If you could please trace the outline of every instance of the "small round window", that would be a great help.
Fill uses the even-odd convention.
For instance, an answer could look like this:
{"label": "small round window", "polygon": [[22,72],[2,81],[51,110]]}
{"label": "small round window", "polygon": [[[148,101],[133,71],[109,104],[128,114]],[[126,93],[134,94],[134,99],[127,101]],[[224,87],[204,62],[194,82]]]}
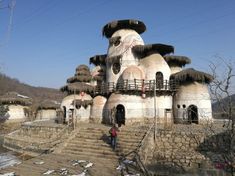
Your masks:
{"label": "small round window", "polygon": [[114,63],[112,67],[113,72],[114,74],[118,74],[120,71],[121,67],[120,63]]}

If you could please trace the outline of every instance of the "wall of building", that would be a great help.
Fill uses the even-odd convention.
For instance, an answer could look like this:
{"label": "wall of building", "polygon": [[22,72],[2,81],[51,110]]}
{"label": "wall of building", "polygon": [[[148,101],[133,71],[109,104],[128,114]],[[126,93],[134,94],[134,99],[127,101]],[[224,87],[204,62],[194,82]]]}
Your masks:
{"label": "wall of building", "polygon": [[105,112],[104,121],[107,122],[112,122],[111,111],[115,106],[116,108],[119,104],[124,106],[125,110],[125,114],[126,122],[134,122],[135,120],[139,120],[143,119],[144,115],[143,113],[144,105],[142,97],[137,95],[116,94],[114,92],[109,98],[105,106]]}
{"label": "wall of building", "polygon": [[187,108],[191,105],[196,105],[198,109],[198,113],[199,123],[205,121],[212,120],[212,116],[211,101],[208,89],[207,84],[197,83],[199,82],[192,82],[194,83],[189,83],[181,85],[177,91],[174,97],[174,117],[179,120],[184,118],[187,119]]}
{"label": "wall of building", "polygon": [[138,63],[138,61],[134,56],[132,52],[131,48],[136,45],[144,45],[144,43],[142,39],[139,34],[135,31],[133,30],[123,29],[115,32],[112,36],[112,37],[116,37],[121,36],[120,43],[118,46],[110,45],[109,45],[107,54],[109,58],[110,57],[121,55],[122,55],[121,62],[121,69],[119,73],[118,74],[114,74],[112,70],[112,64],[110,63],[106,63],[107,68],[106,71],[106,78],[107,82],[114,82],[116,83],[122,73],[128,66],[133,65],[137,65]]}
{"label": "wall of building", "polygon": [[101,96],[97,96],[95,97],[94,97],[92,106],[91,107],[91,113],[90,117],[91,121],[96,122],[101,122],[103,117],[104,117],[104,109],[107,99],[105,97]]}
{"label": "wall of building", "polygon": [[25,113],[24,108],[28,108],[28,107],[20,105],[9,105],[8,108],[9,108],[8,115],[9,116],[8,120],[15,120],[19,121],[17,120],[22,120],[22,121],[26,119],[27,118]]}
{"label": "wall of building", "polygon": [[156,78],[156,73],[158,72],[162,72],[163,76],[163,80],[169,80],[169,78],[171,74],[171,72],[170,68],[164,59],[160,54],[153,54],[140,60],[140,67],[144,70],[145,74],[145,79],[148,80],[155,80]]}
{"label": "wall of building", "polygon": [[55,119],[56,117],[56,110],[54,109],[43,109],[38,111],[37,112],[36,118],[37,120],[44,119]]}
{"label": "wall of building", "polygon": [[[162,122],[171,123],[173,122],[172,107],[172,96],[163,95],[161,96],[156,96],[156,116],[159,121],[159,122],[164,123]],[[144,117],[149,118],[153,118],[155,114],[154,99],[154,97],[146,97],[144,100],[145,106],[144,113]]]}

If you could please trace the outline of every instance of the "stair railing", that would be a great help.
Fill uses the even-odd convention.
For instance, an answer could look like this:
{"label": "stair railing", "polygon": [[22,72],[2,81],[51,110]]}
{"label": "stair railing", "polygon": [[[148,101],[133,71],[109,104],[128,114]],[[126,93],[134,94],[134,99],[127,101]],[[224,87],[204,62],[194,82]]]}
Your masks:
{"label": "stair railing", "polygon": [[[128,171],[128,167],[133,167],[137,170],[141,172],[144,176],[148,176],[150,175],[144,164],[141,159],[140,154],[141,149],[145,146],[146,143],[148,138],[151,134],[152,131],[153,133],[154,123],[153,123],[149,125],[148,125],[147,129],[148,128],[140,142],[136,148],[136,149],[119,158],[119,162],[120,164],[124,164],[127,171]],[[132,164],[128,163],[125,163],[126,157],[133,155],[132,159],[133,163]],[[138,132],[140,133],[143,131]]]}

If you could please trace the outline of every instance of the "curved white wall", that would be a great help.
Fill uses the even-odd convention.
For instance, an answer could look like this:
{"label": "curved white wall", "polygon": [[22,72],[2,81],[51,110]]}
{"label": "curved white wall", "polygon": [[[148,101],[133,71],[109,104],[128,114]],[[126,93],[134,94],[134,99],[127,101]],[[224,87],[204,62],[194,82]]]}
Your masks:
{"label": "curved white wall", "polygon": [[170,74],[171,76],[171,72],[170,68],[164,59],[160,54],[153,54],[149,56],[144,58],[140,61],[140,66],[141,66],[145,73],[145,79],[148,80],[155,80],[157,71],[158,72],[162,72],[164,81],[165,80],[169,80]]}
{"label": "curved white wall", "polygon": [[118,94],[113,93],[109,98],[105,107],[105,114],[104,121],[107,122],[111,122],[111,117],[110,113],[113,108],[120,104],[124,106],[125,108],[125,117],[127,122],[132,120],[135,119],[142,119],[144,114],[143,113],[144,104],[142,99],[141,96],[132,95]]}
{"label": "curved white wall", "polygon": [[107,100],[105,97],[101,96],[97,96],[93,99],[93,103],[91,107],[91,114],[90,118],[96,122],[101,122],[102,120],[104,108],[105,105]]}
{"label": "curved white wall", "polygon": [[[72,102],[74,101],[72,100],[78,100],[76,99],[81,100],[81,99],[86,100],[92,100],[92,97],[88,94],[86,94],[83,96],[75,94],[76,95],[69,95],[65,97],[62,101],[61,106],[62,111],[64,106],[65,108],[66,106],[66,121],[68,120],[69,114],[71,114],[70,108],[73,108]],[[78,120],[85,121],[89,120],[90,114],[90,110],[91,106],[90,105],[86,108],[82,107],[82,105],[79,109],[75,109],[75,115],[77,119]]]}
{"label": "curved white wall", "polygon": [[[212,118],[212,112],[210,95],[208,89],[207,84],[197,83],[199,82],[195,82],[186,84],[180,86],[175,96],[174,97],[174,115],[176,119],[183,119],[184,108],[185,109],[187,109],[190,105],[194,105],[197,106],[198,110],[198,114],[199,122],[205,120],[211,120]],[[181,107],[179,109],[177,106],[177,105]],[[187,107],[183,108],[183,106],[184,105]]]}
{"label": "curved white wall", "polygon": [[107,68],[106,73],[106,78],[107,82],[115,82],[115,84],[122,73],[128,66],[133,65],[137,65],[138,63],[138,59],[135,58],[132,52],[131,48],[136,45],[144,45],[144,43],[141,37],[136,31],[127,29],[122,29],[117,31],[112,35],[112,37],[116,37],[121,36],[120,43],[118,46],[110,45],[107,53],[108,57],[119,56],[117,55],[122,55],[121,62],[121,69],[119,73],[118,74],[114,74],[112,70],[112,64],[108,63],[106,63]]}
{"label": "curved white wall", "polygon": [[[172,113],[172,96],[156,96],[156,117],[158,118],[159,122],[164,122],[171,123],[173,121],[171,113]],[[148,97],[144,99],[145,105],[144,117],[150,118],[154,118],[155,114],[154,99],[154,97]]]}

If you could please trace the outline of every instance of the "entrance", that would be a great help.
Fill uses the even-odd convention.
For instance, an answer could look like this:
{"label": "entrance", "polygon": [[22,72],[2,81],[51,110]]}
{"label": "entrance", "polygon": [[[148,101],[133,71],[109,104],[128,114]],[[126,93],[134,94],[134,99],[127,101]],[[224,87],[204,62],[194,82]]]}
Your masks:
{"label": "entrance", "polygon": [[66,121],[66,108],[67,107],[63,106],[63,123],[67,122]]}
{"label": "entrance", "polygon": [[190,105],[188,108],[188,121],[189,123],[193,123],[198,124],[198,110],[197,106],[193,105]]}
{"label": "entrance", "polygon": [[121,125],[125,125],[125,107],[123,105],[119,104],[118,106],[117,104],[116,111],[116,122],[120,128]]}

